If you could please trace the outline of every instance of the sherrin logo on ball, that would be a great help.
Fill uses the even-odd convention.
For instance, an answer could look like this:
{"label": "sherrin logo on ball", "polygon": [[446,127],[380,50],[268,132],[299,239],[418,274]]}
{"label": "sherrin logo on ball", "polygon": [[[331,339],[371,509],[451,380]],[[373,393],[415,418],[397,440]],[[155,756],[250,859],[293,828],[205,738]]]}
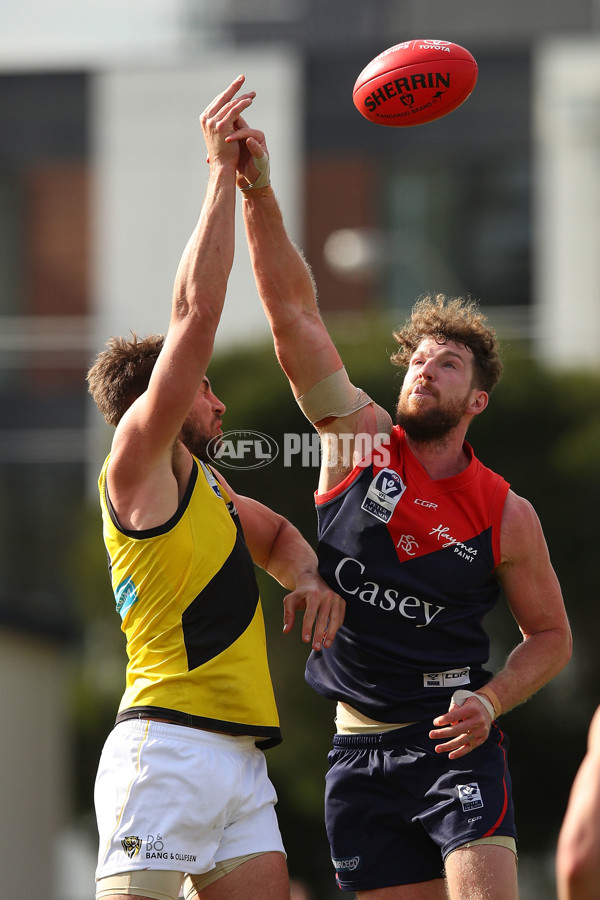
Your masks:
{"label": "sherrin logo on ball", "polygon": [[452,42],[439,40],[412,40],[400,43],[383,51],[366,66],[356,80],[353,90],[353,101],[359,112],[371,122],[388,126],[412,126],[432,121],[451,112],[463,103],[475,87],[478,71],[476,60],[468,50]]}

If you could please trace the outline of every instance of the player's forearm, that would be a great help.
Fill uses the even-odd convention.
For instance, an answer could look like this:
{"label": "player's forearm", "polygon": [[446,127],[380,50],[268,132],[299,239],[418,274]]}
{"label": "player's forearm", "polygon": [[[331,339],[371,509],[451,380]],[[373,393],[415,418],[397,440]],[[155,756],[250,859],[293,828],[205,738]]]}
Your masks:
{"label": "player's forearm", "polygon": [[206,193],[198,221],[183,252],[176,274],[173,295],[172,320],[183,320],[200,313],[203,321],[212,316],[218,321],[222,308],[234,256],[235,174],[232,168],[220,167],[211,170]]}
{"label": "player's forearm", "polygon": [[571,635],[569,627],[565,626],[526,636],[521,644],[516,646],[510,654],[503,669],[499,671],[489,683],[489,687],[494,691],[502,707],[502,712],[506,712],[524,702],[545,685],[565,667],[571,656]]}
{"label": "player's forearm", "polygon": [[342,367],[342,362],[319,314],[312,276],[302,256],[287,235],[280,209],[272,192],[269,188],[261,197],[249,198],[244,195],[243,210],[249,248],[258,291],[273,334],[275,348],[280,365],[290,380],[295,395],[300,396],[316,383]]}
{"label": "player's forearm", "polygon": [[295,590],[305,577],[314,577],[317,573],[317,556],[313,549],[291,523],[283,519],[272,546],[264,567],[269,574],[288,590]]}
{"label": "player's forearm", "polygon": [[272,327],[281,329],[296,323],[300,313],[318,315],[313,281],[305,260],[288,236],[279,205],[271,188],[264,188],[257,197],[251,192],[244,193],[243,212],[251,260],[258,290]]}

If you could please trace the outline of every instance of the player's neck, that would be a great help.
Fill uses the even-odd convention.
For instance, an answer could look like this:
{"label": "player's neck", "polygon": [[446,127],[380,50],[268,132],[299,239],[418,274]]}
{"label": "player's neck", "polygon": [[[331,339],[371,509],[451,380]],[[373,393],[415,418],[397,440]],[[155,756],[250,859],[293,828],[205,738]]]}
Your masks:
{"label": "player's neck", "polygon": [[410,450],[432,480],[452,477],[461,473],[468,467],[470,460],[464,446],[464,432],[454,429],[446,435],[440,438],[418,442],[406,434],[406,439]]}

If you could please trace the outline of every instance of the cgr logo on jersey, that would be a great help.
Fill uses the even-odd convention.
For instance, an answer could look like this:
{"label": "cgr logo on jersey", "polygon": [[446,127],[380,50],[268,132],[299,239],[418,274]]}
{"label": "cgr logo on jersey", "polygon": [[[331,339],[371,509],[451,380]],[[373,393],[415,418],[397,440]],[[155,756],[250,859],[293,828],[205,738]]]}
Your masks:
{"label": "cgr logo on jersey", "polygon": [[464,785],[458,784],[457,787],[458,795],[464,812],[475,809],[484,807],[478,783],[470,783]]}
{"label": "cgr logo on jersey", "polygon": [[384,468],[373,479],[364,498],[361,508],[378,519],[386,523],[391,519],[396,506],[406,489],[405,485],[399,475],[393,470]]}
{"label": "cgr logo on jersey", "polygon": [[466,668],[454,669],[436,673],[423,673],[424,688],[433,688],[458,687],[456,686],[470,683],[470,667],[464,667]]}
{"label": "cgr logo on jersey", "polygon": [[142,845],[142,840],[140,837],[131,835],[132,836],[127,836],[122,839],[121,844],[126,855],[131,859],[138,855]]}

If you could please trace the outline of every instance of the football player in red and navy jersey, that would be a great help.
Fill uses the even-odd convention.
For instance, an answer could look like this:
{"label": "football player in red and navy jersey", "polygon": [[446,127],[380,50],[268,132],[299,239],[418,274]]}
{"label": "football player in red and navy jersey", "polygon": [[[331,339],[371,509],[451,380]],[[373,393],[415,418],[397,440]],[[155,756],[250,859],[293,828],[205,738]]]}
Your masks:
{"label": "football player in red and navy jersey", "polygon": [[[475,302],[440,295],[422,298],[396,337],[399,349],[392,360],[406,368],[395,420],[352,383],[319,314],[313,281],[303,258],[290,241],[268,175],[268,155],[264,135],[240,118],[230,140],[240,142],[238,185],[242,189],[245,226],[257,287],[273,333],[276,354],[301,407],[322,437],[322,464],[316,498],[321,575],[346,602],[346,618],[332,646],[310,654],[305,678],[321,694],[336,701],[336,729],[326,786],[326,823],[338,885],[365,900],[514,900],[518,897],[515,830],[506,736],[495,720],[539,690],[565,666],[571,654],[571,634],[557,577],[551,564],[540,522],[531,504],[478,460],[465,437],[471,421],[485,410],[502,368],[495,336]],[[488,671],[489,640],[481,622],[503,591],[523,636],[500,671]]]}

